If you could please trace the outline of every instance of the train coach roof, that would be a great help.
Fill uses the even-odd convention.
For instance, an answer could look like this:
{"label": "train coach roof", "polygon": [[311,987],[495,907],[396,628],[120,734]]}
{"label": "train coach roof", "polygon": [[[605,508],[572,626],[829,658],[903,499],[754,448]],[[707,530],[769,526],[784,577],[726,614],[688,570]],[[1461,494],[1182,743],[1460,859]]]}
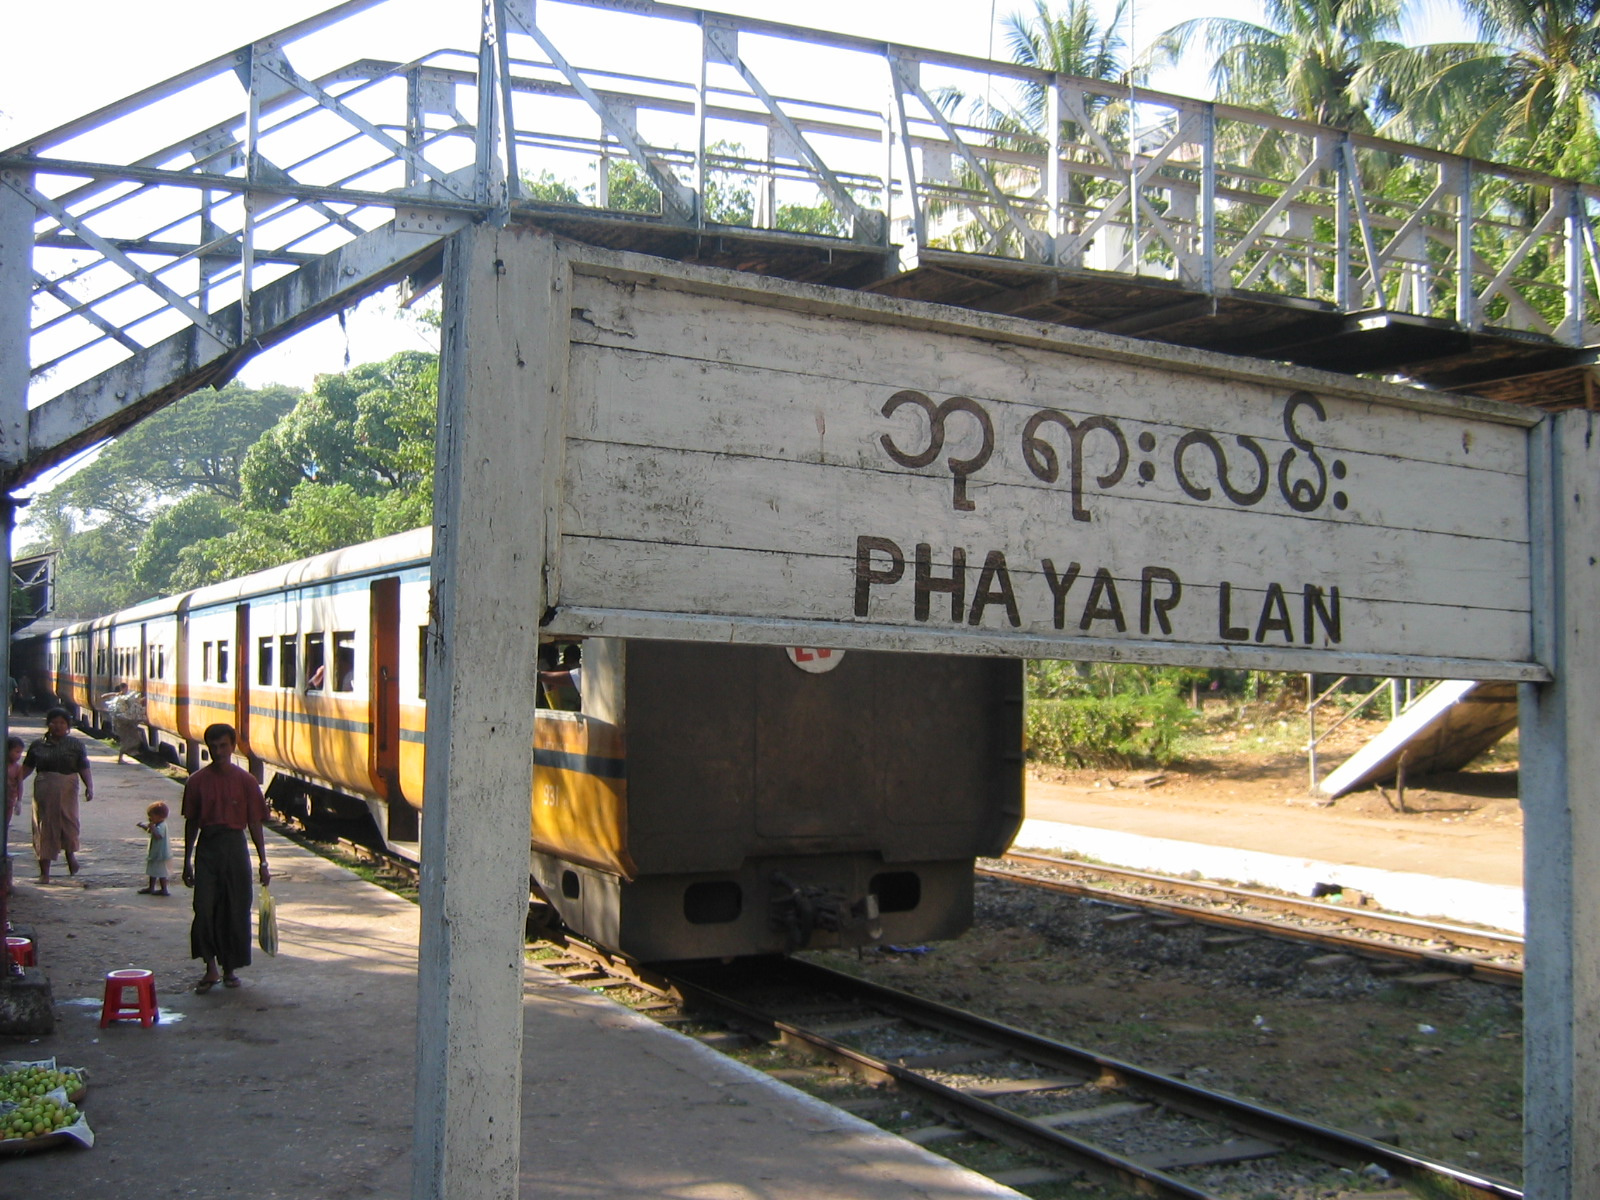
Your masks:
{"label": "train coach roof", "polygon": [[425,527],[300,560],[224,582],[203,587],[189,594],[191,608],[206,607],[249,596],[342,577],[380,572],[409,562],[426,561],[431,554],[432,528]]}
{"label": "train coach roof", "polygon": [[427,560],[431,554],[432,528],[426,527],[307,558],[177,595],[146,601],[113,614],[68,625],[68,633],[113,624],[122,624],[171,615],[187,600],[189,608],[196,609],[226,603],[251,596],[340,577],[375,573],[408,563]]}

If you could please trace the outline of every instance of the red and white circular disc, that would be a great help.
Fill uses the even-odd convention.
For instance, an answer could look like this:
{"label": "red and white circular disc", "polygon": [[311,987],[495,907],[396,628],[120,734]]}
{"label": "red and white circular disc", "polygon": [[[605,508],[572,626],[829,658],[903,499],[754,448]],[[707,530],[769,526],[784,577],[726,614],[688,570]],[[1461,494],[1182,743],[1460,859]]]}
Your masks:
{"label": "red and white circular disc", "polygon": [[791,662],[802,670],[814,674],[826,673],[836,667],[843,656],[844,651],[832,649],[811,647],[787,647],[786,652]]}

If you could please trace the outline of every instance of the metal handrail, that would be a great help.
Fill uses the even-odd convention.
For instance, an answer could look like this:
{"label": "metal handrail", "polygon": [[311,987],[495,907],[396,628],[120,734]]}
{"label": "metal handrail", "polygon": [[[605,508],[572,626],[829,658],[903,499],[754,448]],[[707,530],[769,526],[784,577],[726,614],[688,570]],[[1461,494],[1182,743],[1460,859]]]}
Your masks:
{"label": "metal handrail", "polygon": [[[1437,686],[1437,680],[1419,692],[1413,692],[1414,679],[1385,678],[1361,698],[1321,734],[1316,731],[1316,711],[1349,680],[1350,676],[1341,676],[1320,694],[1309,700],[1306,706],[1308,721],[1307,755],[1310,792],[1315,793],[1319,785],[1318,746],[1328,737],[1367,707],[1369,703],[1386,690],[1390,692],[1392,718],[1397,718]],[[1312,697],[1315,687],[1315,675],[1307,674],[1307,696]],[[1399,702],[1402,686],[1406,697],[1403,704]]]}
{"label": "metal handrail", "polygon": [[[299,253],[331,254],[407,210],[481,217],[529,206],[532,181],[593,179],[576,206],[606,215],[609,171],[625,162],[665,200],[646,220],[704,231],[726,221],[833,249],[843,240],[905,270],[927,249],[1169,281],[1211,296],[1264,295],[1348,313],[1376,309],[1443,320],[1473,331],[1497,326],[1580,347],[1600,320],[1599,187],[1236,107],[1020,66],[646,0],[545,0],[537,7],[487,2],[485,34],[477,50],[421,50],[406,62],[358,56],[347,66],[309,76],[291,61],[338,36],[344,20],[369,19],[379,0],[355,0],[0,153],[0,207],[22,200],[34,219],[31,403],[37,406],[180,332],[195,331],[234,351],[273,340],[273,306],[255,297],[297,268]],[[651,43],[667,22],[699,26],[699,46],[633,74],[614,52],[617,22]],[[799,51],[849,67],[775,85],[777,57]],[[1015,115],[1024,88],[1043,90],[1052,119],[1031,129]],[[792,231],[781,223],[797,207],[831,211],[826,229]],[[884,84],[878,108],[848,85],[876,73]],[[197,131],[156,147],[176,109]],[[714,210],[715,189],[749,198],[735,215]],[[996,109],[966,109],[950,95],[994,95]],[[605,22],[562,22],[559,13],[605,8]],[[1386,194],[1382,182],[1398,171],[1412,184],[1403,199]],[[1275,165],[1243,152],[1275,137]],[[126,145],[120,162],[96,157]]]}

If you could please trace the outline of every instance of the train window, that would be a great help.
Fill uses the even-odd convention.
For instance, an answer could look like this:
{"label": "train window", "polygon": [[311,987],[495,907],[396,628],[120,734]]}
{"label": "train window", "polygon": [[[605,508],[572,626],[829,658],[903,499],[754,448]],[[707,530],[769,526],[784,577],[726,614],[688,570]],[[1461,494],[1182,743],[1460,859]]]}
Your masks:
{"label": "train window", "polygon": [[742,890],[737,882],[726,880],[700,882],[689,885],[684,891],[684,917],[691,924],[725,924],[737,920],[742,912]]}
{"label": "train window", "polygon": [[96,674],[103,674],[106,672],[105,651],[104,647],[99,647],[96,652]]}
{"label": "train window", "polygon": [[211,681],[214,660],[215,644],[206,640],[203,644],[202,663],[202,681]]}
{"label": "train window", "polygon": [[914,871],[895,871],[874,875],[869,885],[869,891],[877,896],[879,913],[910,912],[919,906],[921,898],[921,887],[920,878]]}
{"label": "train window", "polygon": [[280,664],[278,685],[282,688],[294,688],[297,684],[297,638],[293,635],[282,635],[280,639]]}
{"label": "train window", "polygon": [[355,633],[351,631],[333,633],[333,691],[350,692],[354,690],[354,683],[356,664]]}
{"label": "train window", "polygon": [[418,698],[426,698],[427,656],[427,625],[418,627]]}
{"label": "train window", "polygon": [[229,649],[229,641],[222,640],[217,643],[217,682],[224,683],[229,681],[230,658]]}
{"label": "train window", "polygon": [[258,638],[258,685],[263,687],[270,686],[272,682],[274,647],[274,639],[270,636]]}
{"label": "train window", "polygon": [[307,691],[325,689],[327,668],[326,657],[325,635],[321,633],[306,634],[305,665]]}

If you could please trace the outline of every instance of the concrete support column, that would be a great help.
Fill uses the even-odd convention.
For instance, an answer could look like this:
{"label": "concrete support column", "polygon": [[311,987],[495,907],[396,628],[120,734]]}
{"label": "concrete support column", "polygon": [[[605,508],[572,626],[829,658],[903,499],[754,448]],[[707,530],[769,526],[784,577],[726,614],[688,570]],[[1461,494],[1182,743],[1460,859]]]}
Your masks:
{"label": "concrete support column", "polygon": [[31,186],[31,177],[21,171],[0,171],[0,477],[9,482],[26,455],[27,397],[30,372],[29,344],[31,317],[33,225],[36,213],[32,203],[10,185]]}
{"label": "concrete support column", "polygon": [[523,950],[527,907],[537,636],[543,608],[548,480],[545,443],[566,349],[549,338],[558,317],[564,325],[558,257],[547,237],[476,225],[456,235],[447,249],[427,686],[428,722],[422,848],[417,1077],[413,1200],[515,1200],[519,1187]]}
{"label": "concrete support column", "polygon": [[1593,413],[1573,412],[1557,416],[1533,432],[1533,502],[1536,574],[1535,623],[1539,659],[1552,665],[1554,682],[1524,685],[1521,692],[1521,786],[1524,815],[1526,930],[1524,1123],[1526,1200],[1587,1200],[1600,1195],[1600,980],[1600,742],[1594,730],[1600,711],[1600,530],[1600,422]]}
{"label": "concrete support column", "polygon": [[[0,518],[0,584],[5,585],[0,593],[0,681],[10,674],[10,603],[12,503],[7,492],[26,454],[27,398],[30,370],[30,345],[34,206],[10,184],[31,184],[31,178],[22,172],[0,171]],[[9,808],[0,827],[0,930],[8,914],[5,893],[10,876],[9,840]],[[9,733],[9,699],[0,705],[0,744]]]}

